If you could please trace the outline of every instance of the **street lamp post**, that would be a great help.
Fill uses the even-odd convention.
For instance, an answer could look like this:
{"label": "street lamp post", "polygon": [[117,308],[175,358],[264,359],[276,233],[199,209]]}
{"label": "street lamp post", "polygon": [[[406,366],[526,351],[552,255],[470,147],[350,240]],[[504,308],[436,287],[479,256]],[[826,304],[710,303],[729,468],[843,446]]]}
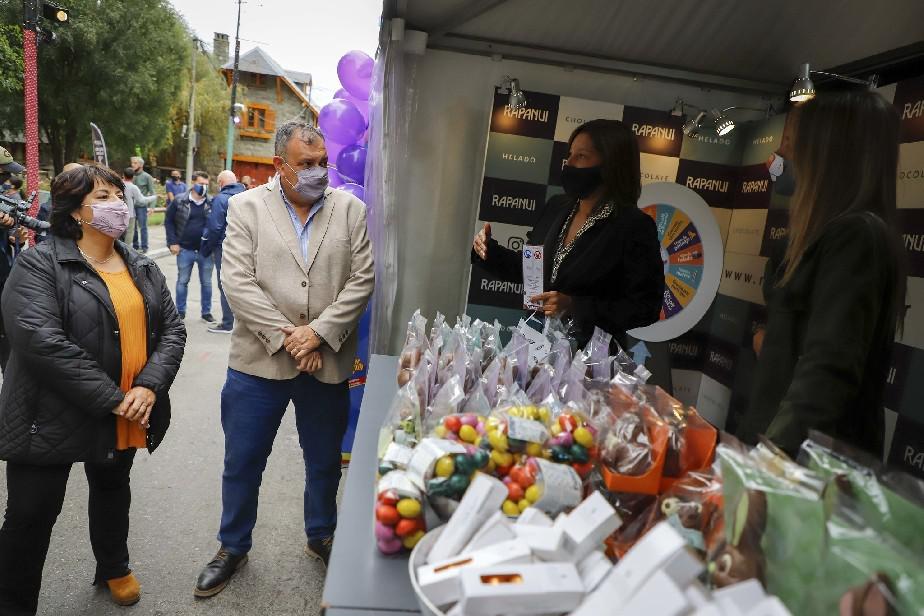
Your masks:
{"label": "street lamp post", "polygon": [[225,169],[232,170],[234,141],[237,115],[237,108],[236,99],[239,74],[240,40],[239,36],[240,32],[240,21],[242,0],[237,0],[238,8],[235,43],[234,62],[233,66],[231,92],[231,101],[229,113],[227,141],[226,144],[226,160]]}

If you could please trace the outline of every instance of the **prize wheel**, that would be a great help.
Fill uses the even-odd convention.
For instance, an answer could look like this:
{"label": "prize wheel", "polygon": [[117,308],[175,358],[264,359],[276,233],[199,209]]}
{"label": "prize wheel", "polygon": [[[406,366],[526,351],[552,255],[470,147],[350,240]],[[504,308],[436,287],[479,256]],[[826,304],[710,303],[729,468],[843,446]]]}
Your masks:
{"label": "prize wheel", "polygon": [[710,208],[696,192],[678,183],[661,182],[644,186],[639,201],[639,208],[654,220],[656,224],[664,267],[665,287],[659,321],[651,325],[629,331],[630,335],[642,341],[659,342],[679,337],[696,325],[708,310],[718,290],[723,262],[723,244],[719,228]]}

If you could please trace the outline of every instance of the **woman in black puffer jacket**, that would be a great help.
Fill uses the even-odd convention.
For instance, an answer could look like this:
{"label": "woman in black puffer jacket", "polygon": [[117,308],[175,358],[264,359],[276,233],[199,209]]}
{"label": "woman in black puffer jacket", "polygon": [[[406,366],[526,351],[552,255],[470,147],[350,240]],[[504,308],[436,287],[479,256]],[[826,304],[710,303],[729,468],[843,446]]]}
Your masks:
{"label": "woman in black puffer jacket", "polygon": [[106,582],[117,604],[132,604],[140,599],[140,586],[130,570],[127,545],[130,496],[129,475],[136,449],[145,448],[151,453],[161,443],[170,421],[169,389],[180,367],[187,336],[162,273],[153,261],[114,239],[123,233],[127,217],[122,180],[106,168],[82,167],[60,174],[52,185],[52,237],[19,257],[2,294],[2,314],[12,350],[0,397],[0,459],[7,461],[7,504],[4,524],[0,531],[0,615],[36,613],[42,572],[52,530],[63,503],[68,476],[73,462],[84,462],[89,486],[90,539],[97,562],[95,583]]}

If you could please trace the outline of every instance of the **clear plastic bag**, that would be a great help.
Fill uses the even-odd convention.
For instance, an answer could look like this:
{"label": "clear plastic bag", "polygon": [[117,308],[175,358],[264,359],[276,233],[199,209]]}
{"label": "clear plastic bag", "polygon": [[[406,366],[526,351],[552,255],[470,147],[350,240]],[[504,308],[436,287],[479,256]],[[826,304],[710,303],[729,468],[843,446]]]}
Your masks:
{"label": "clear plastic bag", "polygon": [[660,496],[641,514],[634,519],[628,520],[614,534],[608,544],[613,554],[620,558],[645,534],[661,521],[666,520],[686,539],[690,547],[705,555],[718,549],[724,539],[724,524],[723,485],[717,473],[711,470],[703,472],[692,472],[685,475]]}
{"label": "clear plastic bag", "polygon": [[422,436],[422,429],[420,399],[412,382],[399,389],[393,400],[379,433],[378,450],[378,460],[382,460],[389,444],[393,442],[409,448],[414,447]]}
{"label": "clear plastic bag", "polygon": [[665,490],[670,483],[690,471],[701,471],[710,467],[713,461],[718,435],[718,431],[698,414],[695,408],[685,406],[658,386],[641,386],[638,391],[645,400],[667,424],[669,430],[663,475],[664,486]]}
{"label": "clear plastic bag", "polygon": [[496,321],[492,324],[485,323],[481,330],[483,355],[482,360],[485,368],[493,362],[499,354],[501,347],[500,335],[501,327],[500,322]]}
{"label": "clear plastic bag", "polygon": [[465,395],[461,379],[457,376],[452,376],[439,391],[431,404],[424,421],[424,429],[427,434],[432,433],[435,427],[440,424],[443,418],[451,414],[457,413],[465,400]]}
{"label": "clear plastic bag", "polygon": [[[887,533],[876,531],[871,527],[876,521],[865,516],[869,512],[848,493],[835,489],[833,494],[825,494],[831,514],[826,524],[826,540],[819,568],[810,584],[812,592],[803,594],[801,605],[792,607],[794,613],[867,615],[890,614],[924,614],[924,560],[920,551],[914,551]],[[848,482],[840,486],[831,483],[829,487],[849,487]]]}
{"label": "clear plastic bag", "polygon": [[853,496],[853,505],[876,531],[887,533],[900,543],[918,554],[924,554],[924,497],[924,482],[901,472],[889,469],[872,456],[849,445],[813,431],[802,445],[799,456],[799,462],[824,477],[828,484],[836,484],[845,490],[849,488]]}
{"label": "clear plastic bag", "polygon": [[405,343],[399,358],[399,369],[397,377],[398,386],[402,387],[412,380],[413,376],[417,369],[424,352],[429,346],[429,341],[426,332],[426,319],[418,310],[414,314],[408,324]]}
{"label": "clear plastic bag", "polygon": [[533,378],[526,392],[527,397],[534,403],[539,404],[553,395],[552,382],[554,375],[554,370],[549,364],[542,364],[537,367],[536,375]]}
{"label": "clear plastic bag", "polygon": [[582,481],[574,469],[567,465],[558,464],[541,458],[529,457],[513,467],[503,480],[508,489],[508,497],[502,505],[502,512],[509,517],[516,518],[530,507],[535,507],[552,516],[571,509],[582,501]]}
{"label": "clear plastic bag", "polygon": [[385,555],[392,555],[411,550],[423,537],[427,528],[424,513],[424,498],[422,493],[410,480],[403,471],[396,470],[382,477],[377,486],[374,529],[374,533],[379,551]]}
{"label": "clear plastic bag", "polygon": [[496,405],[498,399],[501,375],[501,369],[503,361],[500,357],[496,357],[487,367],[482,376],[482,389],[489,405],[492,409]]}
{"label": "clear plastic bag", "polygon": [[595,328],[594,334],[582,352],[583,358],[587,367],[587,371],[586,375],[589,380],[604,382],[608,383],[612,378],[612,365],[609,351],[612,340],[612,335],[605,331],[599,328]]}
{"label": "clear plastic bag", "polygon": [[561,385],[559,391],[561,401],[566,404],[571,403],[577,403],[582,404],[587,396],[586,375],[588,368],[581,354],[577,354],[574,358],[561,381]]}
{"label": "clear plastic bag", "polygon": [[559,392],[566,374],[570,368],[573,357],[571,349],[571,344],[567,337],[558,332],[553,332],[551,337],[552,343],[552,350],[548,359],[548,363],[552,366],[554,372],[551,385],[554,391]]}
{"label": "clear plastic bag", "polygon": [[709,574],[712,584],[723,587],[754,577],[762,582],[768,592],[777,596],[792,610],[797,610],[806,592],[806,581],[813,579],[821,566],[825,542],[825,509],[821,496],[824,483],[820,476],[796,464],[770,443],[764,442],[746,454],[723,445],[718,446],[717,456],[721,466],[725,512],[725,539],[710,556]]}

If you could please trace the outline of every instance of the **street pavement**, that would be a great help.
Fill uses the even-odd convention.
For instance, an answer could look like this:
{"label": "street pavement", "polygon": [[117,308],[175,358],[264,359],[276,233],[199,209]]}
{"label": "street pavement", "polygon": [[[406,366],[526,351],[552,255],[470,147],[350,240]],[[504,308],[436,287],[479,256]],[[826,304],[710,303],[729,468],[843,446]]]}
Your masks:
{"label": "street pavement", "polygon": [[[151,456],[145,450],[137,453],[132,474],[133,496],[129,545],[132,567],[142,585],[143,598],[135,607],[123,608],[113,605],[107,591],[91,587],[95,563],[88,539],[86,479],[80,464],[72,469],[64,506],[55,528],[45,568],[38,614],[53,616],[106,616],[110,615],[153,616],[278,616],[319,614],[324,577],[323,565],[303,554],[306,539],[303,528],[302,499],[305,472],[291,408],[281,426],[263,480],[258,521],[249,562],[218,597],[197,601],[192,594],[197,575],[219,548],[216,536],[219,522],[223,447],[219,405],[220,391],[224,381],[230,336],[207,333],[207,325],[200,320],[200,296],[197,272],[193,272],[186,320],[188,339],[182,367],[170,393],[173,407],[172,425],[162,446]],[[166,255],[156,260],[174,289],[177,271],[174,257]],[[163,227],[151,228],[152,253],[165,244]],[[213,282],[212,313],[220,319],[217,280]],[[6,479],[0,480],[0,505],[6,502]],[[0,462],[0,472],[5,477],[4,463]]]}

